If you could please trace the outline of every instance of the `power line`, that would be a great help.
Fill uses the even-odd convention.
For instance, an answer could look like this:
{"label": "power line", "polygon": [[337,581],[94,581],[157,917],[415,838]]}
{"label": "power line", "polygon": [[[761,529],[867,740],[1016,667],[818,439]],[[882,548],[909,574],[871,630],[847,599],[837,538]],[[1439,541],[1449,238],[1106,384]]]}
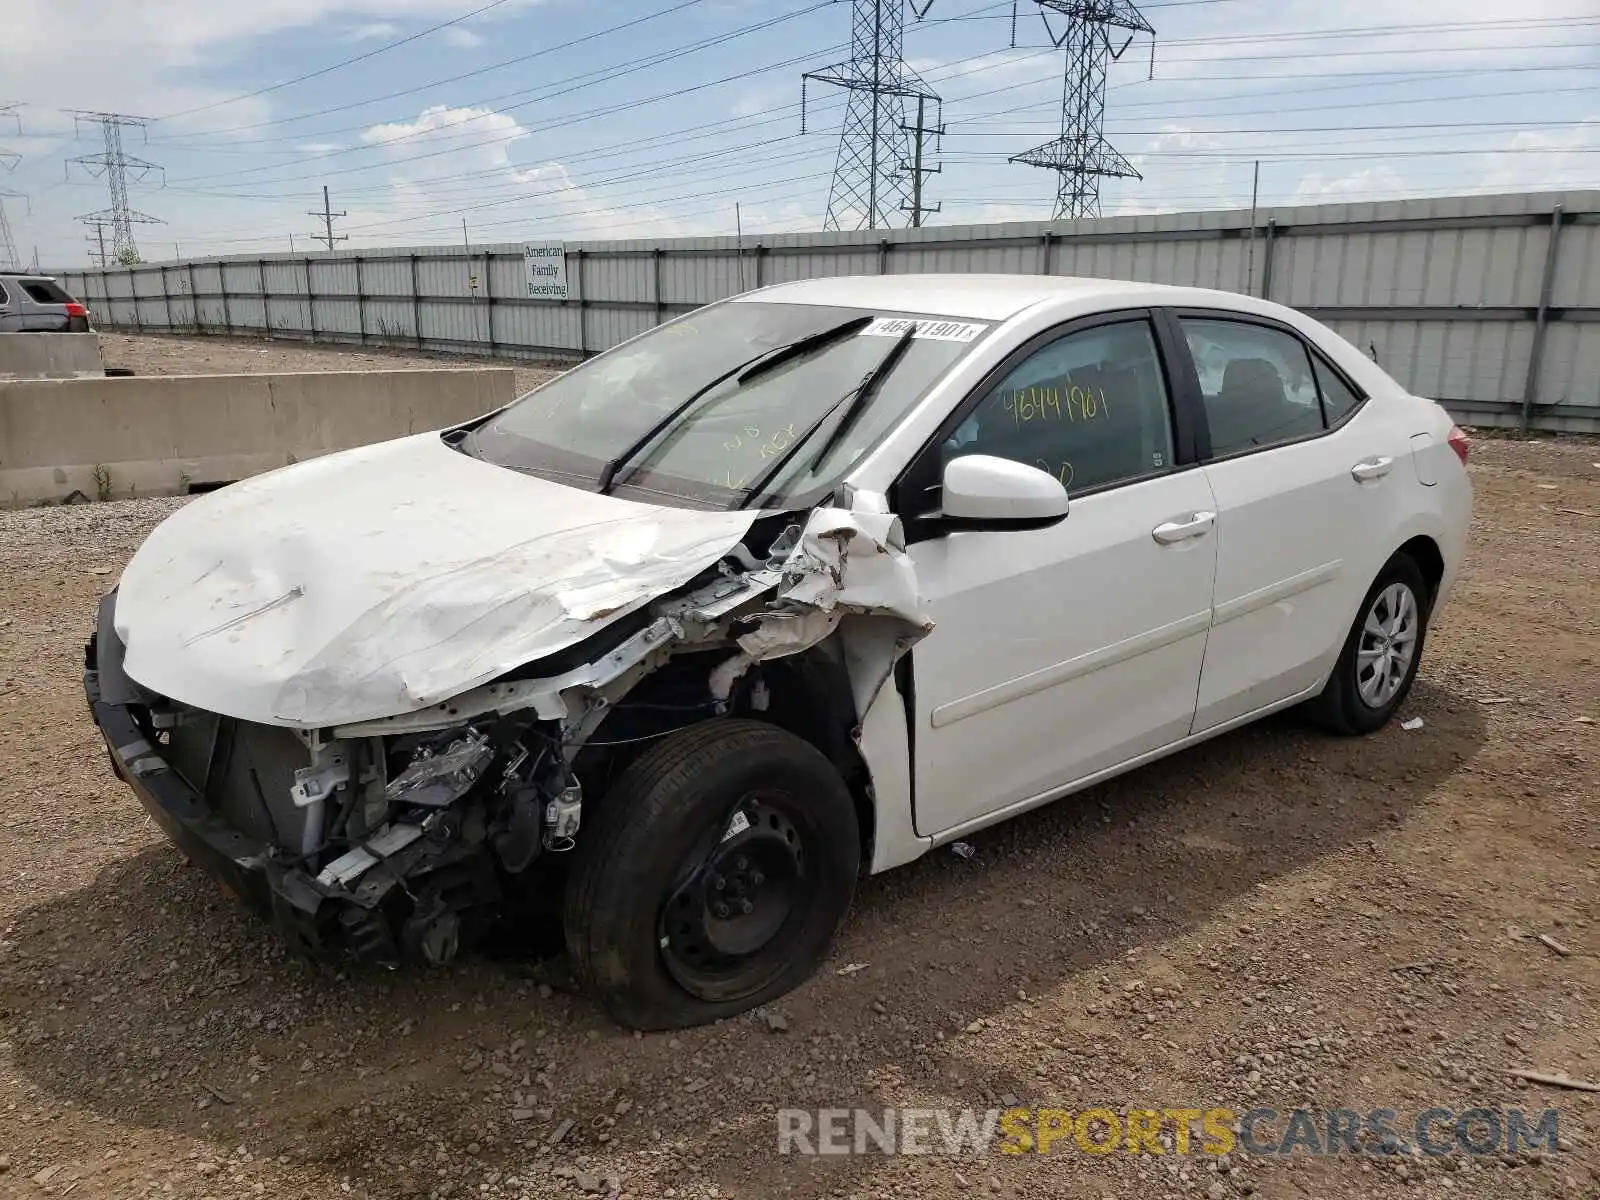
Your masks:
{"label": "power line", "polygon": [[[679,143],[759,129],[782,123],[800,107],[797,102],[756,110],[746,116],[661,130],[650,135],[653,141]],[[1427,85],[1438,79],[1481,74],[1477,69],[1459,68],[1421,72],[1378,82],[1363,79],[1299,88],[1296,94]],[[1459,99],[1488,99],[1506,96],[1541,96],[1592,90],[1585,87],[1491,92],[1382,99],[1384,105],[1442,102]],[[563,157],[563,165],[625,156],[632,159],[638,154],[636,138]],[[481,196],[484,190],[470,181],[507,173],[503,166],[457,174],[445,183],[433,185],[429,194],[435,197],[453,188],[470,188],[473,195]],[[1185,100],[1184,117],[1199,120],[1232,113],[1195,113],[1193,106],[1242,99],[1260,100],[1260,91],[1244,91]],[[305,192],[232,193],[173,186],[171,190],[224,199],[298,199]],[[968,93],[961,98],[963,103],[1055,79],[1054,74]],[[1027,111],[1039,105],[1031,101],[1002,109],[971,114],[961,124]],[[1366,99],[1351,105],[1315,105],[1292,108],[1273,107],[1274,112],[1318,111],[1344,107],[1370,107],[1375,101]],[[392,190],[392,183],[346,188],[346,194],[386,193]],[[1171,106],[1171,100],[1129,102],[1120,106],[1123,111]],[[962,77],[978,72],[947,70],[929,75],[935,81]],[[733,146],[732,150],[759,149],[766,140]],[[988,57],[978,55],[951,63],[951,67]],[[1532,67],[1532,71],[1579,69],[1570,67]],[[1261,111],[1259,104],[1241,112],[1253,115]],[[1520,68],[1499,68],[1500,73],[1524,70]],[[1026,56],[1037,58],[1046,51]]]}
{"label": "power line", "polygon": [[[588,120],[610,115],[644,105],[676,98],[725,83],[784,68],[806,60],[810,55],[802,55],[795,58],[714,80],[635,101],[588,110],[537,126],[520,127],[517,132],[393,160],[383,166],[393,166],[480,147],[499,144],[535,133],[566,127]],[[244,172],[232,172],[189,177],[177,182],[201,182],[215,178],[235,178],[240,174],[251,174],[281,170],[281,166],[270,165]],[[286,183],[319,178],[313,174],[307,175],[277,177],[263,182]],[[346,174],[374,169],[373,165],[341,169],[332,174]],[[391,145],[410,138],[391,139]],[[1547,69],[1580,69],[1561,66]],[[437,133],[447,125],[426,132]],[[354,151],[342,151],[324,158]],[[1304,78],[1301,74],[1285,78]],[[1524,68],[1499,68],[1510,71]]]}
{"label": "power line", "polygon": [[[368,105],[415,94],[448,84],[479,76],[575,47],[612,34],[624,32],[646,23],[707,2],[707,0],[681,0],[678,4],[568,41],[473,70],[411,87],[306,113],[217,129],[198,131],[192,136],[203,137],[282,125],[364,107]],[[292,140],[305,136],[325,136],[326,132],[309,135],[295,135],[289,138],[272,140]]]}
{"label": "power line", "polygon": [[[523,102],[500,109],[503,113],[603,84],[613,83],[621,76],[652,68],[774,27],[818,10],[830,0],[822,1],[688,44],[666,48],[621,64],[594,68],[563,78],[546,81],[535,87],[466,100],[450,106],[456,108],[488,108],[519,97],[531,97]],[[331,137],[346,133],[363,133],[388,122],[368,120],[361,124],[258,139],[237,139],[232,145],[259,144]],[[484,114],[477,114],[418,133],[391,139],[377,146],[343,148],[339,154],[354,153],[436,133],[481,119]],[[335,107],[309,116],[355,108],[425,89],[412,88],[375,99]],[[277,122],[264,122],[235,128],[244,129],[302,119],[285,118]],[[215,146],[186,142],[186,148],[209,149]],[[556,48],[522,56],[525,60],[538,57]],[[653,18],[642,18],[613,28],[620,29]],[[705,0],[688,0],[676,7],[683,8]],[[601,35],[595,34],[567,44],[574,45]],[[213,136],[224,131],[208,131],[198,136]],[[474,73],[468,73],[443,82],[452,82]]]}
{"label": "power line", "polygon": [[[770,143],[758,143],[746,145],[737,145],[706,154],[691,154],[686,157],[654,161],[634,164],[638,169],[619,176],[593,181],[583,181],[583,187],[596,187],[659,174],[660,170],[690,162],[703,163],[712,161],[718,157],[737,154],[756,149],[770,149]],[[499,195],[483,202],[484,191],[480,188],[475,188],[473,194],[479,197],[482,202],[460,208],[397,217],[363,226],[367,228],[413,224],[440,216],[450,215],[500,206],[503,202]],[[517,189],[519,193],[515,198],[519,201],[555,193],[563,189],[541,192],[531,198],[521,193],[525,184]],[[984,161],[987,156],[979,154],[972,157],[971,161]],[[791,159],[807,157],[803,149],[799,154],[787,156]],[[1240,151],[1232,151],[1227,157],[1237,157]],[[724,173],[720,178],[729,179],[735,177]],[[1007,89],[988,89],[990,93]],[[1355,85],[1332,85],[1339,88]],[[617,149],[632,149],[629,145]],[[724,126],[728,122],[717,123]]]}
{"label": "power line", "polygon": [[[539,126],[519,126],[518,132],[392,160],[385,165],[391,166],[516,140],[532,132],[541,132],[633,109],[643,105],[677,98],[714,87],[796,65],[814,57],[818,51],[811,51],[780,62],[758,67],[638,100],[623,102],[584,112]],[[545,101],[566,92],[556,92],[498,110],[496,114],[481,113],[459,121],[453,121],[424,132],[435,133],[493,115],[504,115],[531,104]],[[181,178],[177,182],[198,182],[214,178],[233,178],[239,175],[274,171],[280,169],[276,164],[239,172],[226,172]],[[361,151],[386,148],[421,134],[401,136],[368,146],[345,149],[321,156],[323,160]],[[343,174],[373,169],[370,165],[342,169],[328,174]],[[660,65],[681,54],[658,56],[647,65]],[[290,182],[297,178],[316,178],[316,175],[276,179],[270,182]]]}
{"label": "power line", "polygon": [[375,48],[363,53],[290,79],[217,101],[168,114],[161,119],[170,120],[212,110],[266,94],[326,75],[359,62],[364,61],[420,39],[440,30],[460,23],[502,6],[510,0],[492,0],[492,2],[461,16],[441,22],[419,32]]}

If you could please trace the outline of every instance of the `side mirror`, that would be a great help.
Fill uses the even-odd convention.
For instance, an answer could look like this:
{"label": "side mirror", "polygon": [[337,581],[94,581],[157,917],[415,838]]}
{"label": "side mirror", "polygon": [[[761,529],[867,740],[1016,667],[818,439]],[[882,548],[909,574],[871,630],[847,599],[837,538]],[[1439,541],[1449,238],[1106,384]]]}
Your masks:
{"label": "side mirror", "polygon": [[1065,518],[1069,510],[1068,492],[1056,477],[1035,467],[992,456],[977,454],[953,458],[945,467],[942,480],[941,523],[954,528],[993,529],[1030,529],[1047,527]]}

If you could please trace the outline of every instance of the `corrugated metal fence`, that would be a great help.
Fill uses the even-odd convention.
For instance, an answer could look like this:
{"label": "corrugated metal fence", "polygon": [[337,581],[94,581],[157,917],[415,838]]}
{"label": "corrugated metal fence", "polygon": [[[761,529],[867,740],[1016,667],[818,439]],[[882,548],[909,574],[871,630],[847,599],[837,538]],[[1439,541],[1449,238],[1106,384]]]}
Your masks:
{"label": "corrugated metal fence", "polygon": [[1109,277],[1250,291],[1310,312],[1367,351],[1409,389],[1439,399],[1467,423],[1600,432],[1600,191],[1468,197],[1262,210],[1121,217],[1079,222],[941,227],[871,232],[567,244],[568,300],[526,299],[521,244],[238,257],[61,274],[105,328],[251,335],[540,359],[586,356],[608,348],[675,314],[750,288],[807,277],[936,271],[1036,273]]}

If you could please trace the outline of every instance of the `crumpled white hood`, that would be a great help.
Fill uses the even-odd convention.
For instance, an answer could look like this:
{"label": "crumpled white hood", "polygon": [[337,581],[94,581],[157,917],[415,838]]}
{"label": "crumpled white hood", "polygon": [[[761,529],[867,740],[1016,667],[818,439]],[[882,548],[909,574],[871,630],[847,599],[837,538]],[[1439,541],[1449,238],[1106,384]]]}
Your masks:
{"label": "crumpled white hood", "polygon": [[415,712],[573,643],[690,579],[734,548],[758,514],[666,508],[583,492],[468,458],[428,433],[319,458],[246,481],[190,503],[159,526],[129,562],[119,586],[114,626],[127,647],[125,669],[138,684],[196,707],[262,723],[311,728]]}

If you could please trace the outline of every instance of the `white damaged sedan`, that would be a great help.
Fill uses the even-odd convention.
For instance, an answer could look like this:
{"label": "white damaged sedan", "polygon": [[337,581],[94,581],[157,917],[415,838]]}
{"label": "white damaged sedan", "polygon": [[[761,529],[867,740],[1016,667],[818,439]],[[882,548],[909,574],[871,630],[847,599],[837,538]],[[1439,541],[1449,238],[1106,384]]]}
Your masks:
{"label": "white damaged sedan", "polygon": [[809,977],[827,952],[860,877],[1291,704],[1339,734],[1378,730],[1403,702],[1462,556],[1471,502],[1465,438],[1434,401],[1413,396],[1329,328],[1280,305],[1228,293],[1089,279],[966,275],[844,278],[777,285],[711,305],[650,330],[468,425],[325,456],[199,497],[154,530],[103,603],[86,655],[85,690],[117,771],[171,838],[310,955],[441,962],[488,934],[563,939],[579,980],[623,1023],[645,1029],[701,1023],[767,1002]]}

